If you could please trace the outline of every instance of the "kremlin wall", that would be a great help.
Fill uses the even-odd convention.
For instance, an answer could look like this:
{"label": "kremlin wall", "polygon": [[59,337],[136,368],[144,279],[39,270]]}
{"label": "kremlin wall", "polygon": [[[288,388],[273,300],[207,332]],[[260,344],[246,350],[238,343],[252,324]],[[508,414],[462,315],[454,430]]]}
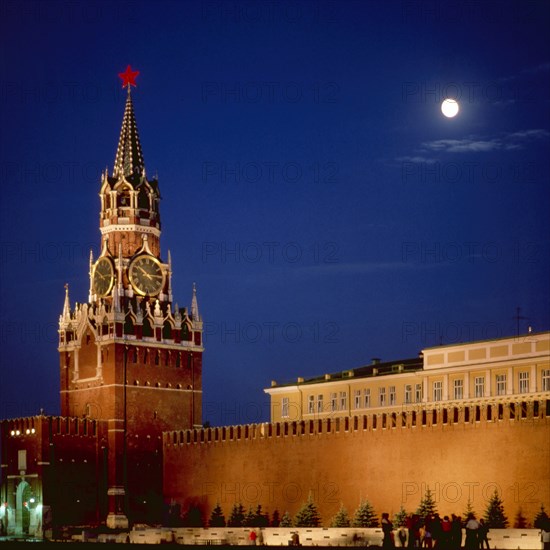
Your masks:
{"label": "kremlin wall", "polygon": [[163,435],[164,485],[165,499],[180,503],[184,511],[196,505],[206,519],[218,501],[227,517],[234,502],[241,502],[246,509],[261,504],[265,511],[295,514],[311,492],[326,527],[342,503],[350,513],[357,508],[361,498],[370,500],[377,512],[397,513],[402,505],[409,512],[415,512],[427,487],[433,492],[439,512],[443,514],[462,514],[470,500],[474,510],[481,515],[495,489],[502,495],[506,513],[512,522],[520,507],[525,518],[533,518],[542,504],[550,501],[548,470],[550,462],[550,400],[527,402],[520,413],[513,407],[488,405],[458,409],[409,410],[397,415],[366,415],[343,418],[249,425],[168,432]]}

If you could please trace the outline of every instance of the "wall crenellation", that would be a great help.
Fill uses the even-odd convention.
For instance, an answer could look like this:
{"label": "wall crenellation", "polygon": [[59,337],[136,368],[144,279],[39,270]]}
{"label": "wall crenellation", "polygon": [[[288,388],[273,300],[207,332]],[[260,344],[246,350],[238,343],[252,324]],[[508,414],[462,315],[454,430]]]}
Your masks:
{"label": "wall crenellation", "polygon": [[195,444],[208,444],[213,443],[295,436],[347,434],[357,432],[391,432],[396,429],[411,430],[450,426],[474,426],[486,423],[521,421],[550,421],[550,398],[541,395],[539,399],[473,404],[447,407],[419,405],[400,411],[373,413],[346,417],[322,418],[294,421],[201,428],[164,432],[164,446],[181,446]]}

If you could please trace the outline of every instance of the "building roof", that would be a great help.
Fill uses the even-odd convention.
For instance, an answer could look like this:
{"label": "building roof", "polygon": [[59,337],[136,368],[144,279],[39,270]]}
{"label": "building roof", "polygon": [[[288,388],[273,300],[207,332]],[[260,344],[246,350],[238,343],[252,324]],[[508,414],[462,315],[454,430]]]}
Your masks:
{"label": "building roof", "polygon": [[272,383],[272,387],[279,387],[311,384],[328,383],[340,380],[363,378],[418,371],[423,369],[423,357],[412,358],[383,362],[374,359],[371,364],[355,368],[322,375],[309,378],[298,378],[297,381],[277,383]]}

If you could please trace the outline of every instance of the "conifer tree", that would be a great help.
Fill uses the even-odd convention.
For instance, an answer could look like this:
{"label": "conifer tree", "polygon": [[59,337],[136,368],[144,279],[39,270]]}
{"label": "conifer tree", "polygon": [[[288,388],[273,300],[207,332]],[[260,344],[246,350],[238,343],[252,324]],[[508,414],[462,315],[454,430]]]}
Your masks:
{"label": "conifer tree", "polygon": [[401,505],[400,510],[395,514],[394,519],[394,523],[396,527],[398,527],[405,526],[407,515],[408,515],[406,511],[403,506],[404,505]]}
{"label": "conifer tree", "polygon": [[340,508],[336,514],[332,519],[331,523],[331,527],[350,527],[350,521],[347,510],[341,502]]}
{"label": "conifer tree", "polygon": [[535,517],[533,522],[534,528],[540,529],[545,525],[549,518],[548,514],[546,512],[543,504],[542,503],[539,511]]}
{"label": "conifer tree", "polygon": [[227,527],[240,527],[243,525],[244,517],[244,506],[240,503],[235,503],[232,509],[231,514],[227,522]]}
{"label": "conifer tree", "polygon": [[425,492],[424,496],[421,500],[418,508],[416,512],[424,521],[427,516],[437,513],[437,507],[431,491],[429,487],[428,487]]}
{"label": "conifer tree", "polygon": [[474,511],[472,502],[470,498],[468,498],[466,508],[463,515],[463,523],[465,524],[467,521],[470,514],[476,515],[475,511]]}
{"label": "conifer tree", "polygon": [[276,509],[275,509],[272,515],[271,521],[270,524],[271,527],[279,527],[281,523],[280,515],[278,510]]}
{"label": "conifer tree", "polygon": [[291,517],[287,510],[285,512],[280,521],[280,527],[291,527],[293,526],[293,522]]}
{"label": "conifer tree", "polygon": [[186,527],[203,527],[204,526],[201,510],[196,506],[191,506],[188,510],[184,516],[182,524]]}
{"label": "conifer tree", "polygon": [[318,527],[321,523],[321,518],[317,508],[313,500],[311,492],[310,493],[308,499],[296,514],[294,523],[296,527]]}
{"label": "conifer tree", "polygon": [[253,526],[258,527],[268,527],[270,522],[269,521],[269,515],[266,511],[264,514],[262,508],[261,504],[259,504],[255,512],[254,516],[254,521]]}
{"label": "conifer tree", "polygon": [[371,503],[367,500],[362,500],[354,515],[353,524],[354,527],[379,527],[379,521],[376,513]]}
{"label": "conifer tree", "polygon": [[527,520],[523,514],[522,511],[521,507],[520,507],[515,517],[513,526],[514,528],[523,529],[527,527]]}
{"label": "conifer tree", "polygon": [[223,511],[219,502],[218,502],[212,511],[209,522],[209,527],[225,527],[226,525],[225,517]]}
{"label": "conifer tree", "polygon": [[474,510],[472,502],[470,498],[468,498],[467,503],[465,510],[461,519],[462,527],[464,528],[471,514],[472,516],[477,518],[478,516],[475,510]]}
{"label": "conifer tree", "polygon": [[254,511],[250,506],[244,517],[242,522],[242,526],[245,527],[250,527],[255,526],[255,521],[256,517]]}
{"label": "conifer tree", "polygon": [[506,528],[509,522],[504,512],[503,502],[500,497],[496,489],[488,502],[484,517],[488,527],[492,529],[501,529]]}

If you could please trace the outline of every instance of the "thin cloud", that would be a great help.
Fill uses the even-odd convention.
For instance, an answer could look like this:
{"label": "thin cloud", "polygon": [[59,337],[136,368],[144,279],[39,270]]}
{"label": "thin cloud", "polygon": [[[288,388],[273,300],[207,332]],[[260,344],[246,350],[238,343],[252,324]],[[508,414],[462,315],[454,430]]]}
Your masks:
{"label": "thin cloud", "polygon": [[510,150],[521,149],[529,142],[548,138],[550,134],[547,130],[541,129],[529,129],[515,132],[507,133],[497,137],[482,137],[474,136],[462,139],[442,139],[423,143],[421,147],[421,151],[435,151],[448,153],[485,152],[500,150]]}
{"label": "thin cloud", "polygon": [[423,156],[415,155],[417,156],[408,156],[398,157],[396,160],[399,162],[406,162],[427,164],[431,164],[437,162],[436,159],[431,158]]}
{"label": "thin cloud", "polygon": [[517,74],[499,78],[498,81],[501,82],[508,82],[523,78],[526,76],[530,76],[543,73],[550,71],[550,62],[546,62],[535,66],[525,68],[518,73]]}
{"label": "thin cloud", "polygon": [[487,140],[479,139],[462,139],[460,140],[446,139],[445,139],[422,143],[422,148],[433,151],[442,151],[452,153],[475,152],[484,152],[499,149],[501,148],[501,143],[496,139]]}

